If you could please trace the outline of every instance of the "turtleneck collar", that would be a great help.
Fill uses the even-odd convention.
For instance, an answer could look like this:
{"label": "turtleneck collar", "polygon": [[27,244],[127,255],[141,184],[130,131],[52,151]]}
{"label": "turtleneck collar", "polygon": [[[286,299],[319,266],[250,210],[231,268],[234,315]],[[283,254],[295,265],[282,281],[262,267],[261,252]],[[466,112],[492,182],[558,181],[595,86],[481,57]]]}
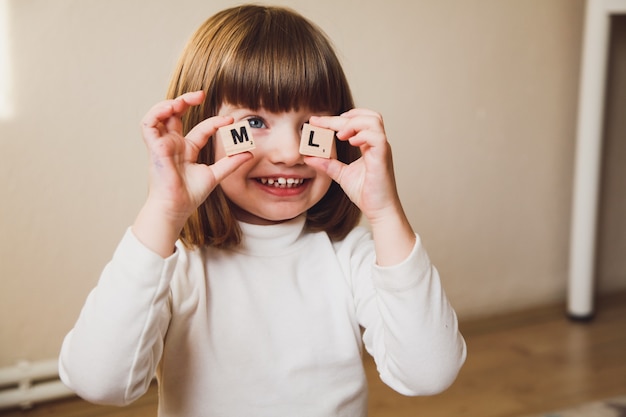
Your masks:
{"label": "turtleneck collar", "polygon": [[254,255],[276,255],[285,253],[296,248],[295,244],[303,232],[307,215],[303,214],[295,218],[281,223],[270,225],[257,225],[240,222],[243,238],[241,244],[236,249],[236,251]]}

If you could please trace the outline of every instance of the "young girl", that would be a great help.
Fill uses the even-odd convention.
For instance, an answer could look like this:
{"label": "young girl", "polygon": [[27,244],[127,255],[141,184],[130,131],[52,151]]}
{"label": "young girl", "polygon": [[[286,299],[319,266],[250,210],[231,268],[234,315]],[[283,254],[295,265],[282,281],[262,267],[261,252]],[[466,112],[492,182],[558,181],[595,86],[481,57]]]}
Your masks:
{"label": "young girl", "polygon": [[[390,150],[381,116],[369,110],[354,109],[349,87],[336,56],[323,32],[299,15],[283,8],[243,6],[221,11],[200,26],[182,55],[165,101],[152,108],[142,120],[142,132],[150,157],[150,185],[147,201],[122,240],[64,342],[60,357],[60,375],[65,383],[90,402],[126,405],[145,393],[156,373],[160,394],[159,415],[163,417],[262,416],[366,416],[366,379],[362,365],[363,345],[375,359],[382,381],[405,396],[439,393],[453,382],[465,358],[466,348],[437,273],[403,212],[396,189]],[[307,123],[336,131],[335,148],[331,159],[303,156],[298,152],[302,124]],[[211,139],[219,127],[247,120],[257,147],[250,152],[226,157],[222,143]],[[361,211],[371,226],[371,232],[356,226]]]}

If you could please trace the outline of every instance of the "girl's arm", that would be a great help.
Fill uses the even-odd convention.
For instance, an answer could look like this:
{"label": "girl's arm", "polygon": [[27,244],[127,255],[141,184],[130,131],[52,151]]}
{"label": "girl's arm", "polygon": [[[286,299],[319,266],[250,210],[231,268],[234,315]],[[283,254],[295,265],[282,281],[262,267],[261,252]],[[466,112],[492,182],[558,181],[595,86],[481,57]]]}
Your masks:
{"label": "girl's arm", "polygon": [[59,358],[59,371],[62,381],[84,399],[98,404],[126,405],[143,395],[150,385],[161,357],[170,318],[169,297],[169,286],[176,263],[177,254],[165,259],[145,248],[128,229],[111,260],[104,269],[96,287],[91,291],[74,326],[64,339]]}
{"label": "girl's arm", "polygon": [[466,345],[459,331],[457,317],[444,291],[438,270],[432,265],[418,235],[414,248],[405,260],[396,265],[384,267],[375,264],[374,244],[368,234],[356,230],[341,243],[342,250],[349,250],[350,265],[347,269],[355,301],[356,318],[364,330],[362,338],[368,352],[374,357],[380,377],[386,384],[404,395],[430,395],[442,392],[455,380],[466,356]]}
{"label": "girl's arm", "polygon": [[[337,131],[337,138],[360,148],[362,157],[348,165],[336,160],[317,158],[306,158],[306,163],[327,174],[341,186],[348,196],[362,211],[371,226],[373,242],[364,239],[358,242],[342,242],[343,247],[352,248],[350,272],[357,310],[357,319],[364,328],[363,340],[369,352],[374,356],[381,378],[394,389],[406,395],[425,395],[440,392],[452,383],[465,359],[466,345],[458,329],[457,317],[444,292],[438,272],[431,263],[418,237],[411,227],[400,202],[395,181],[390,145],[387,140],[381,115],[369,110],[354,109],[340,116],[311,118],[311,124]],[[371,256],[372,244],[375,256]]]}

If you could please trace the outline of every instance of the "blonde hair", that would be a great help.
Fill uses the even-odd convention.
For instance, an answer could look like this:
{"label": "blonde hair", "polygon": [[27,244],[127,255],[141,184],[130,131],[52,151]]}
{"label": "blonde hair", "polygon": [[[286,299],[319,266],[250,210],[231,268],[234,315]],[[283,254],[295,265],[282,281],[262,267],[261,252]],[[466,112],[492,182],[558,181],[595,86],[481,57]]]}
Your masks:
{"label": "blonde hair", "polygon": [[[245,5],[224,10],[214,15],[198,28],[183,51],[169,86],[168,98],[174,98],[186,92],[203,90],[207,96],[204,103],[191,109],[183,116],[183,130],[185,134],[198,123],[216,114],[223,102],[254,109],[263,108],[273,113],[307,108],[313,112],[326,112],[340,114],[354,107],[352,96],[343,70],[329,40],[319,28],[297,13],[286,8]],[[230,202],[218,186],[188,220],[181,233],[181,240],[188,246],[234,247],[241,241],[241,230],[231,210]],[[307,212],[306,227],[312,231],[326,231],[332,239],[342,239],[359,222],[360,212],[334,181],[324,197]],[[342,141],[336,140],[337,158],[347,164],[360,157],[359,150]],[[213,140],[200,152],[199,163],[214,164]]]}

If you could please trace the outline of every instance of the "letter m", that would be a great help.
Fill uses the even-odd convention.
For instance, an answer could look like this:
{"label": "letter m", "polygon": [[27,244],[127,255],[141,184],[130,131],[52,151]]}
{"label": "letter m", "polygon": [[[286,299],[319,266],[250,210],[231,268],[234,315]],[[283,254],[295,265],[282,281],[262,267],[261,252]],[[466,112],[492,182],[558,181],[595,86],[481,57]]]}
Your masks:
{"label": "letter m", "polygon": [[239,143],[243,143],[244,141],[248,142],[249,140],[247,130],[245,126],[241,126],[239,133],[235,128],[230,130],[233,141],[233,144],[236,145]]}

